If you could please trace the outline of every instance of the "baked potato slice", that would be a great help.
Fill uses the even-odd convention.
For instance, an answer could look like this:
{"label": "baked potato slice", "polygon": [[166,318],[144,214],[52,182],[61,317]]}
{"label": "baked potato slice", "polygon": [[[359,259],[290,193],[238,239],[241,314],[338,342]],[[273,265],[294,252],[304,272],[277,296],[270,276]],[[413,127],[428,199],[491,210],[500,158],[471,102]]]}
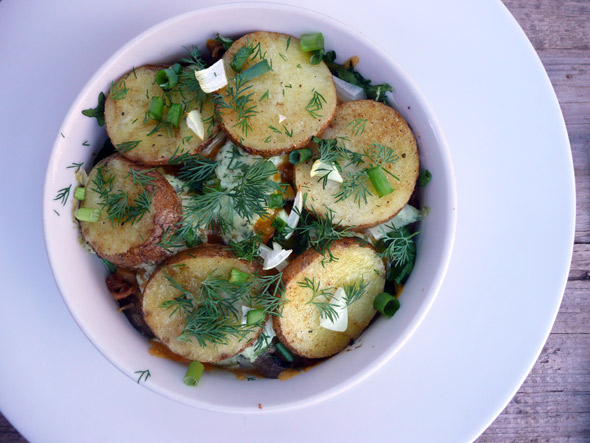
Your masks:
{"label": "baked potato slice", "polygon": [[[386,222],[395,216],[408,202],[414,190],[419,171],[419,156],[416,141],[410,128],[401,115],[391,107],[371,100],[350,101],[339,105],[335,117],[320,138],[325,139],[336,139],[349,151],[360,153],[373,149],[376,144],[390,147],[398,158],[394,163],[387,164],[383,167],[400,180],[385,173],[386,178],[394,189],[392,193],[379,198],[368,178],[363,181],[372,195],[368,195],[366,203],[362,200],[355,201],[354,195],[339,200],[338,194],[346,183],[342,184],[332,180],[327,180],[325,189],[318,175],[311,177],[311,171],[314,159],[295,166],[295,183],[306,194],[305,209],[316,211],[319,216],[326,216],[329,211],[334,211],[334,220],[341,226],[346,226],[358,231]],[[375,163],[365,160],[367,162],[359,166],[350,164],[346,161],[339,161],[340,166],[343,170],[342,176],[345,182],[348,176]]]}
{"label": "baked potato slice", "polygon": [[[323,255],[311,249],[299,256],[289,264],[283,273],[285,303],[283,307],[282,316],[273,318],[273,326],[280,341],[297,355],[309,358],[325,358],[336,354],[341,351],[353,340],[357,339],[373,318],[376,312],[373,308],[374,298],[384,290],[386,274],[384,263],[372,246],[360,244],[352,238],[335,241],[331,249],[337,260],[326,263]],[[329,289],[332,295],[336,288],[355,284],[359,288],[361,280],[367,284],[366,290],[361,297],[348,306],[348,328],[343,332],[337,332],[320,327],[320,309],[312,303],[314,294],[310,287],[301,287],[307,279],[311,280],[322,289]]]}
{"label": "baked potato slice", "polygon": [[[316,65],[310,65],[310,53],[301,51],[298,39],[288,35],[271,32],[256,32],[246,35],[235,41],[223,56],[225,70],[228,77],[228,86],[220,91],[216,106],[218,112],[221,117],[221,125],[233,142],[239,144],[248,152],[266,157],[275,156],[304,146],[327,126],[334,114],[337,103],[336,93],[332,75],[323,61]],[[254,48],[254,52],[242,67],[241,72],[265,59],[271,64],[272,70],[256,77],[241,85],[240,91],[236,87],[235,73],[231,66],[234,55],[245,46]],[[236,112],[237,107],[232,105],[232,92],[234,97],[249,97],[242,109],[252,108],[251,116],[245,118]]]}
{"label": "baked potato slice", "polygon": [[[180,199],[166,179],[157,171],[133,163],[118,154],[113,154],[97,164],[89,174],[85,198],[80,204],[80,208],[96,209],[101,211],[98,222],[80,221],[81,234],[89,246],[101,257],[122,268],[135,269],[146,263],[158,262],[169,256],[169,253],[158,245],[166,231],[172,232],[181,218],[182,208]],[[136,180],[143,180],[143,185]]]}
{"label": "baked potato slice", "polygon": [[[193,307],[198,308],[202,301],[202,292],[203,282],[214,277],[228,278],[233,268],[249,274],[259,273],[261,265],[236,258],[225,246],[216,244],[203,244],[195,248],[182,252],[171,258],[152,275],[146,286],[143,297],[143,311],[145,320],[159,340],[173,352],[190,360],[213,363],[232,357],[254,343],[264,326],[254,327],[244,330],[242,336],[227,334],[222,342],[215,343],[205,340],[204,346],[195,338],[180,339],[187,324],[187,314],[181,309],[176,310],[172,307],[166,307],[166,304],[183,294],[181,287],[192,295]],[[240,319],[236,319],[232,324],[240,325]],[[236,306],[237,312],[241,314],[241,306]]]}
{"label": "baked potato slice", "polygon": [[[211,98],[206,98],[201,105],[193,98],[197,95],[193,92],[178,89],[165,91],[156,83],[155,78],[158,71],[167,67],[147,65],[135,69],[114,82],[105,102],[105,123],[107,132],[113,144],[121,154],[135,162],[148,165],[160,165],[167,164],[170,158],[185,153],[194,154],[205,149],[219,130],[219,126],[214,119],[214,108]],[[170,125],[161,125],[154,131],[158,122],[146,116],[153,97],[161,97],[166,104],[163,114],[164,120],[169,106],[169,102],[183,104],[188,102],[180,118],[178,129]],[[186,124],[185,112],[189,112],[198,108],[204,123],[205,134],[204,139],[199,138]],[[188,68],[184,68],[188,76],[193,74]]]}

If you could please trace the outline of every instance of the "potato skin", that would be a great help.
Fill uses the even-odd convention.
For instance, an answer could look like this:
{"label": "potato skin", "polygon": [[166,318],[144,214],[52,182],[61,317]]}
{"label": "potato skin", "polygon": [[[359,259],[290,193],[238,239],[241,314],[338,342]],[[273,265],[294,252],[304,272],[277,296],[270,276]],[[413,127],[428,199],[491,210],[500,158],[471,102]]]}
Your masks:
{"label": "potato skin", "polygon": [[[353,239],[343,239],[335,242],[331,249],[332,253],[340,260],[322,265],[323,255],[312,249],[305,252],[292,261],[284,271],[283,276],[286,302],[281,317],[273,317],[273,326],[280,341],[294,353],[300,356],[313,359],[329,357],[340,352],[353,340],[357,339],[370,322],[375,314],[373,307],[373,301],[377,294],[382,293],[385,283],[385,264],[371,245],[361,245]],[[298,282],[305,281],[305,277],[314,278],[322,283],[321,287],[340,287],[360,281],[361,277],[369,284],[365,294],[348,307],[349,322],[347,330],[343,332],[330,331],[319,326],[320,315],[317,307],[309,303],[312,294],[309,289],[299,287]]]}
{"label": "potato skin", "polygon": [[[168,66],[147,65],[135,69],[118,79],[115,84],[123,82],[128,90],[124,97],[118,100],[114,99],[109,92],[105,104],[105,124],[107,132],[114,146],[131,141],[141,141],[136,147],[128,151],[118,148],[124,156],[137,163],[148,165],[163,165],[168,163],[171,157],[186,153],[195,154],[203,150],[207,147],[219,130],[219,126],[216,122],[210,127],[205,123],[206,136],[204,140],[200,140],[187,126],[184,116],[181,115],[178,128],[172,128],[172,137],[166,129],[162,129],[151,135],[146,135],[156,127],[157,122],[153,120],[144,121],[146,112],[153,96],[164,97],[164,92],[155,81],[156,72]],[[202,119],[213,117],[214,107],[211,100],[207,99],[204,103],[202,111]],[[173,102],[182,104],[184,100],[178,92],[169,92]]]}
{"label": "potato skin", "polygon": [[[336,91],[331,73],[323,61],[316,66],[309,63],[310,54],[301,51],[298,39],[289,35],[272,32],[257,31],[243,36],[234,42],[223,56],[224,65],[230,86],[235,73],[230,65],[236,52],[248,42],[255,44],[260,43],[262,53],[266,53],[266,58],[272,61],[272,70],[248,82],[249,89],[246,94],[252,94],[250,104],[255,106],[256,114],[249,118],[251,129],[245,134],[237,124],[238,120],[235,111],[215,105],[221,117],[221,126],[231,140],[252,154],[267,157],[274,156],[304,147],[310,141],[312,136],[317,135],[325,129],[335,113],[337,102]],[[317,91],[323,98],[321,109],[317,109],[313,117],[306,108]],[[258,57],[254,61],[251,56],[242,71],[262,60]],[[220,91],[221,98],[227,92],[226,88]],[[287,117],[281,122],[281,116]],[[230,98],[224,98],[227,103]]]}
{"label": "potato skin", "polygon": [[[154,178],[153,182],[145,187],[149,195],[153,193],[152,202],[149,212],[144,215],[142,219],[132,224],[128,223],[123,225],[110,222],[102,210],[99,221],[95,223],[80,221],[81,232],[84,239],[93,250],[101,257],[111,262],[117,266],[129,269],[136,269],[146,263],[159,262],[171,254],[157,245],[162,239],[165,230],[173,231],[181,219],[182,209],[181,201],[167,180],[157,171],[153,170],[144,173]],[[128,190],[130,197],[139,192],[137,186],[133,186],[131,178],[125,176],[131,168],[138,171],[144,171],[148,168],[133,163],[119,154],[113,154],[97,164],[90,173],[85,200],[81,202],[80,207],[99,208],[100,197],[93,189],[93,180],[97,173],[97,168],[101,167],[108,171],[115,171],[116,183],[119,182],[120,187]]]}
{"label": "potato skin", "polygon": [[164,273],[168,274],[184,287],[194,293],[198,290],[203,280],[211,273],[225,277],[229,276],[229,272],[234,268],[251,274],[260,272],[260,264],[256,262],[251,263],[237,258],[226,246],[217,244],[201,244],[195,248],[184,251],[172,257],[164,263],[152,275],[145,288],[143,300],[143,312],[145,320],[159,340],[173,352],[185,358],[202,362],[214,363],[232,357],[241,352],[256,341],[263,327],[256,328],[242,339],[238,337],[229,337],[226,344],[209,344],[204,347],[200,346],[196,340],[184,341],[177,340],[186,324],[186,320],[183,315],[178,312],[173,314],[169,311],[160,307],[161,303],[178,295],[178,291],[171,287],[165,278]]}
{"label": "potato skin", "polygon": [[[386,166],[387,170],[399,178],[399,181],[390,176],[386,176],[394,189],[393,193],[380,198],[376,194],[371,183],[367,180],[367,186],[373,195],[367,198],[367,203],[359,206],[352,196],[337,202],[334,195],[340,190],[340,183],[329,181],[324,189],[317,176],[309,177],[313,161],[304,162],[295,166],[295,182],[307,196],[305,207],[316,211],[318,215],[325,217],[330,209],[334,212],[334,220],[341,226],[358,231],[386,222],[395,216],[408,202],[414,190],[419,171],[419,155],[415,138],[409,126],[398,112],[387,105],[370,100],[361,100],[339,104],[335,117],[321,136],[321,139],[344,138],[345,147],[351,151],[361,153],[375,143],[385,145],[392,148],[399,158],[395,163]],[[366,120],[362,130],[350,123],[362,120]]]}

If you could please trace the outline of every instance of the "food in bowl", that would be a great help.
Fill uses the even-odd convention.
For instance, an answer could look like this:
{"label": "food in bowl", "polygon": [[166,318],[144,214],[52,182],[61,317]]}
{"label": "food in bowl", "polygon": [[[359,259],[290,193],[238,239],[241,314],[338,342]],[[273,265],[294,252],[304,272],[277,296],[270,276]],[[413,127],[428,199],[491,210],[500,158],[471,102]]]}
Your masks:
{"label": "food in bowl", "polygon": [[353,59],[340,66],[332,52],[324,54],[323,37],[318,33],[297,37],[271,32],[253,32],[233,41],[221,36],[207,44],[211,55],[205,58],[194,46],[187,58],[171,65],[137,67],[112,82],[105,104],[85,113],[104,119],[110,142],[87,176],[80,172],[79,207],[76,214],[84,241],[113,271],[107,279],[107,287],[137,330],[165,345],[172,355],[191,361],[229,367],[256,368],[262,376],[274,378],[290,368],[311,364],[341,352],[367,328],[377,312],[390,316],[399,308],[398,298],[415,262],[415,225],[422,217],[414,192],[419,176],[419,156],[414,134],[399,113],[384,102],[389,85],[373,85],[356,71]]}

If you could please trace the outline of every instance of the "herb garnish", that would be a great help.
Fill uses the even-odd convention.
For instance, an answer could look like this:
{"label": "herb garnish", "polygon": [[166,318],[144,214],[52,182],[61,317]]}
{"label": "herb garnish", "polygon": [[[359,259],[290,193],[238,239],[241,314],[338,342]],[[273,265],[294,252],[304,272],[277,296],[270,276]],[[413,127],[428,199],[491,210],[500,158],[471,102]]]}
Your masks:
{"label": "herb garnish", "polygon": [[72,184],[71,186],[70,184],[67,188],[63,188],[59,190],[57,196],[52,200],[61,200],[62,206],[65,206],[66,203],[70,193]]}
{"label": "herb garnish", "polygon": [[317,91],[314,89],[312,90],[313,94],[309,102],[306,106],[306,110],[312,118],[317,119],[323,116],[317,112],[323,109],[323,103],[327,103],[326,99]]}
{"label": "herb garnish", "polygon": [[386,83],[377,85],[371,85],[371,80],[368,80],[355,70],[352,64],[345,66],[335,63],[336,57],[335,51],[329,51],[324,55],[323,59],[330,71],[340,79],[352,84],[362,87],[365,91],[367,98],[384,103],[386,102],[386,93],[394,91],[393,90],[392,86]]}
{"label": "herb garnish", "polygon": [[386,227],[387,231],[382,239],[386,246],[385,250],[379,254],[390,261],[392,266],[388,276],[388,280],[393,280],[396,284],[400,284],[412,271],[416,256],[416,247],[413,238],[419,232],[411,233],[405,226],[398,229],[392,229],[392,227]]}
{"label": "herb garnish", "polygon": [[297,283],[299,287],[308,289],[312,291],[312,298],[305,304],[311,304],[318,308],[320,314],[320,318],[327,318],[332,322],[336,322],[338,315],[335,309],[336,305],[331,303],[330,301],[333,295],[334,288],[321,288],[321,283],[318,279],[317,284],[314,277],[311,279],[305,276],[305,281]]}
{"label": "herb garnish", "polygon": [[144,383],[151,375],[149,369],[147,370],[139,371],[135,371],[136,374],[140,374],[138,379],[137,381],[138,385],[141,381],[143,377],[144,379]]}
{"label": "herb garnish", "polygon": [[178,340],[185,341],[196,339],[199,345],[205,347],[209,343],[214,344],[225,344],[230,337],[244,338],[259,325],[240,324],[241,313],[237,311],[240,303],[247,303],[251,306],[261,306],[266,314],[279,315],[282,304],[281,294],[284,289],[282,285],[282,274],[271,276],[254,275],[245,283],[231,283],[226,279],[210,273],[200,285],[198,291],[195,295],[189,291],[168,274],[164,274],[165,278],[172,287],[178,291],[178,295],[173,298],[162,303],[160,307],[171,310],[171,315],[178,313],[186,317],[186,324]]}
{"label": "herb garnish", "polygon": [[98,124],[102,127],[105,123],[104,117],[105,103],[105,94],[102,92],[100,92],[98,98],[98,105],[94,108],[87,109],[82,111],[82,114],[88,117],[92,117],[96,118]]}
{"label": "herb garnish", "polygon": [[120,100],[125,98],[129,89],[126,86],[126,84],[125,79],[122,79],[118,82],[111,82],[110,91],[110,97],[114,100]]}

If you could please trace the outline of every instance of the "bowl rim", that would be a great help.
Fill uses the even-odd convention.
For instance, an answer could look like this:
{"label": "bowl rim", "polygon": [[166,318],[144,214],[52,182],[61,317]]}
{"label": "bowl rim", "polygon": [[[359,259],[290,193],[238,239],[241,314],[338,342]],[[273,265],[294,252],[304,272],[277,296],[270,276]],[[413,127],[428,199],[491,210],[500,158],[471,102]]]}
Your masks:
{"label": "bowl rim", "polygon": [[91,86],[104,76],[116,61],[148,36],[168,27],[172,24],[213,12],[249,8],[271,9],[281,13],[292,11],[304,15],[313,16],[327,22],[344,33],[348,34],[364,46],[370,47],[392,66],[428,118],[432,132],[438,143],[441,157],[444,163],[441,168],[446,174],[445,180],[448,186],[444,207],[454,208],[446,215],[447,223],[446,230],[443,234],[442,258],[432,277],[431,289],[425,296],[421,307],[401,333],[394,346],[390,346],[373,360],[372,365],[367,367],[354,378],[350,377],[333,386],[304,399],[292,401],[260,410],[256,408],[230,407],[215,405],[197,398],[189,399],[155,383],[144,384],[145,387],[167,398],[192,406],[215,411],[241,413],[255,413],[287,411],[314,405],[332,398],[360,384],[378,372],[406,343],[420,325],[428,313],[439,292],[447,272],[452,255],[457,223],[457,191],[453,164],[448,144],[440,123],[430,104],[416,83],[388,52],[353,27],[322,13],[306,8],[272,2],[252,2],[236,3],[232,2],[198,9],[180,14],[162,21],[146,29],[123,45],[105,61],[84,85],[68,110],[53,144],[45,174],[43,208],[43,229],[46,253],[52,270],[52,274],[62,298],[75,322],[90,342],[106,359],[127,376],[135,381],[136,375],[129,373],[124,364],[109,353],[83,324],[83,319],[79,318],[72,302],[66,295],[50,249],[48,239],[50,235],[48,219],[53,210],[49,208],[50,197],[53,190],[50,190],[52,168],[56,167],[58,146],[63,140],[61,135],[68,123],[78,116],[81,104]]}

